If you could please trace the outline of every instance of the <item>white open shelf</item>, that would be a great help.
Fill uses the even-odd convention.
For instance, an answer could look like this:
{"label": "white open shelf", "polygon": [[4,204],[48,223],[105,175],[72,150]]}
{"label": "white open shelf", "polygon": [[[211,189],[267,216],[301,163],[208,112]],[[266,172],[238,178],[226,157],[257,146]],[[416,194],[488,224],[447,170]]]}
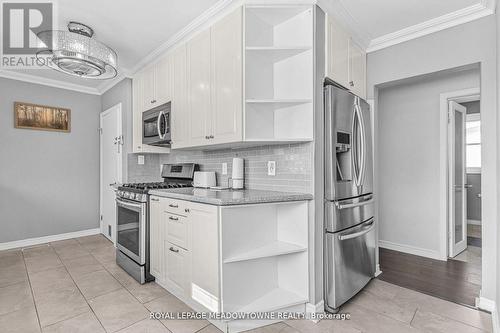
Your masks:
{"label": "white open shelf", "polygon": [[249,304],[239,309],[238,312],[246,313],[263,312],[269,312],[277,310],[283,308],[305,303],[309,300],[303,296],[297,294],[293,292],[281,288],[277,288],[272,290],[268,293]]}
{"label": "white open shelf", "polygon": [[223,207],[221,211],[222,231],[222,274],[224,302],[222,311],[238,311],[249,312],[270,311],[308,302],[308,202],[289,202],[262,205],[233,206]]}
{"label": "white open shelf", "polygon": [[233,256],[225,259],[223,263],[228,263],[269,257],[289,254],[307,251],[307,247],[291,243],[280,241],[276,241],[257,248]]}
{"label": "white open shelf", "polygon": [[261,54],[260,55],[265,57],[274,62],[288,58],[307,51],[311,50],[311,47],[288,47],[266,46],[261,47],[246,47],[247,57]]}

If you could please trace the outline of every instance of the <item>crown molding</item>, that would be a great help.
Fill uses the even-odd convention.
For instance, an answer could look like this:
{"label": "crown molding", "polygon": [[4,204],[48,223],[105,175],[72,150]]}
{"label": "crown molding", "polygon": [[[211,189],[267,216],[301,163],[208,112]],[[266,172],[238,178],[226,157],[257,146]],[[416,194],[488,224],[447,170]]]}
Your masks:
{"label": "crown molding", "polygon": [[123,70],[114,78],[110,80],[106,81],[105,81],[97,87],[97,91],[102,95],[124,79],[128,78],[132,78],[132,77],[127,70]]}
{"label": "crown molding", "polygon": [[490,15],[495,13],[495,0],[482,0],[482,2],[456,11],[400,30],[374,39],[370,43],[367,49],[367,53],[373,52],[379,50],[420,37],[462,24]]}
{"label": "crown molding", "polygon": [[165,42],[151,52],[131,69],[130,73],[135,74],[139,70],[161,56],[178,43],[193,33],[197,31],[197,29],[208,22],[230,6],[230,5],[243,1],[239,0],[220,0],[192,21],[185,27],[170,38]]}
{"label": "crown molding", "polygon": [[19,72],[4,70],[0,70],[0,77],[15,80],[31,83],[43,85],[62,89],[75,91],[88,94],[99,95],[101,94],[98,89],[91,87],[66,82],[58,80],[50,79],[39,76]]}

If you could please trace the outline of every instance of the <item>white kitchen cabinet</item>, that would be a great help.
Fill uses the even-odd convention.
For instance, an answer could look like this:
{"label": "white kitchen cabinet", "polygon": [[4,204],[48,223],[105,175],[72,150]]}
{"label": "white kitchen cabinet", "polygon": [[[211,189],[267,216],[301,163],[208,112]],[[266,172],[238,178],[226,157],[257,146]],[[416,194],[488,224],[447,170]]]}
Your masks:
{"label": "white kitchen cabinet", "polygon": [[212,93],[211,106],[211,130],[209,135],[213,136],[211,143],[215,144],[233,142],[242,140],[242,109],[243,105],[242,96],[243,65],[242,58],[242,50],[243,46],[242,37],[242,8],[239,8],[233,12],[214,24],[211,29],[211,52],[212,80],[211,89]]}
{"label": "white kitchen cabinet", "polygon": [[349,50],[350,38],[349,34],[336,23],[336,22],[329,18],[327,21],[327,37],[326,49],[327,55],[326,57],[327,61],[326,68],[328,77],[345,87],[348,87],[349,79]]}
{"label": "white kitchen cabinet", "polygon": [[351,39],[349,43],[349,87],[352,92],[357,95],[365,99],[366,97],[366,53]]}
{"label": "white kitchen cabinet", "polygon": [[190,117],[190,146],[196,146],[205,145],[210,138],[211,122],[211,103],[210,50],[210,30],[208,29],[197,35],[187,42],[188,85],[188,97]]}
{"label": "white kitchen cabinet", "polygon": [[173,82],[171,112],[171,121],[172,133],[171,131],[172,145],[172,149],[183,148],[189,146],[190,138],[190,116],[187,93],[187,60],[186,45],[184,44],[173,51],[172,59],[173,65]]}
{"label": "white kitchen cabinet", "polygon": [[166,264],[165,271],[165,281],[180,294],[189,297],[190,295],[190,276],[191,268],[189,251],[186,250],[167,241],[165,241],[165,260]]}
{"label": "white kitchen cabinet", "polygon": [[160,59],[155,65],[155,84],[154,91],[155,95],[153,99],[155,101],[154,106],[161,105],[171,101],[172,97],[172,85],[173,79],[172,56],[169,54]]}
{"label": "white kitchen cabinet", "polygon": [[138,96],[140,96],[140,103],[141,107],[140,111],[143,112],[148,110],[152,108],[156,105],[155,92],[155,71],[156,67],[154,64],[147,67],[143,70],[141,74],[142,80],[142,94]]}
{"label": "white kitchen cabinet", "polygon": [[330,16],[328,16],[326,26],[326,76],[343,86],[362,98],[366,99],[366,52],[357,44],[353,40],[352,36],[345,30]]}
{"label": "white kitchen cabinet", "polygon": [[134,77],[132,84],[133,88],[133,125],[133,147],[132,151],[136,153],[138,152],[142,152],[142,111],[143,107],[141,103],[143,100],[142,96],[143,86],[143,76],[141,72]]}
{"label": "white kitchen cabinet", "polygon": [[164,222],[162,219],[163,203],[163,198],[152,197],[150,200],[150,267],[150,273],[157,279],[164,279],[164,264],[163,260],[164,256],[164,236],[166,232]]}

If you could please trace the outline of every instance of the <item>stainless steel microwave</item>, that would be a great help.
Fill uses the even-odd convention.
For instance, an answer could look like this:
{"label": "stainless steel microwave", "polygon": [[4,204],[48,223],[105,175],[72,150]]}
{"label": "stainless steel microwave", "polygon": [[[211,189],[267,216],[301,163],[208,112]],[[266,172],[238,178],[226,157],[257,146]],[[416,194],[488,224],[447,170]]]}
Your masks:
{"label": "stainless steel microwave", "polygon": [[142,134],[143,132],[142,143],[145,144],[159,146],[170,146],[171,140],[171,103],[169,102],[144,112],[142,116],[143,127]]}

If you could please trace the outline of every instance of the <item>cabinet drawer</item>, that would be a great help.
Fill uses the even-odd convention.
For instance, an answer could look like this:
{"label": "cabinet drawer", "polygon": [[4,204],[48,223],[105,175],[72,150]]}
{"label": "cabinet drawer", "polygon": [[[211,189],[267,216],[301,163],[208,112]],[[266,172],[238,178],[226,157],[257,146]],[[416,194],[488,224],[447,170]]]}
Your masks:
{"label": "cabinet drawer", "polygon": [[181,216],[167,213],[165,213],[166,222],[167,226],[167,240],[171,243],[184,249],[189,250],[189,223],[186,217]]}
{"label": "cabinet drawer", "polygon": [[166,265],[166,278],[173,286],[177,288],[181,291],[186,294],[190,294],[189,289],[190,282],[189,269],[190,267],[189,252],[167,241],[165,243]]}
{"label": "cabinet drawer", "polygon": [[173,214],[186,216],[186,215],[188,211],[188,202],[174,199],[166,198],[165,201],[165,211],[169,213],[173,213]]}

